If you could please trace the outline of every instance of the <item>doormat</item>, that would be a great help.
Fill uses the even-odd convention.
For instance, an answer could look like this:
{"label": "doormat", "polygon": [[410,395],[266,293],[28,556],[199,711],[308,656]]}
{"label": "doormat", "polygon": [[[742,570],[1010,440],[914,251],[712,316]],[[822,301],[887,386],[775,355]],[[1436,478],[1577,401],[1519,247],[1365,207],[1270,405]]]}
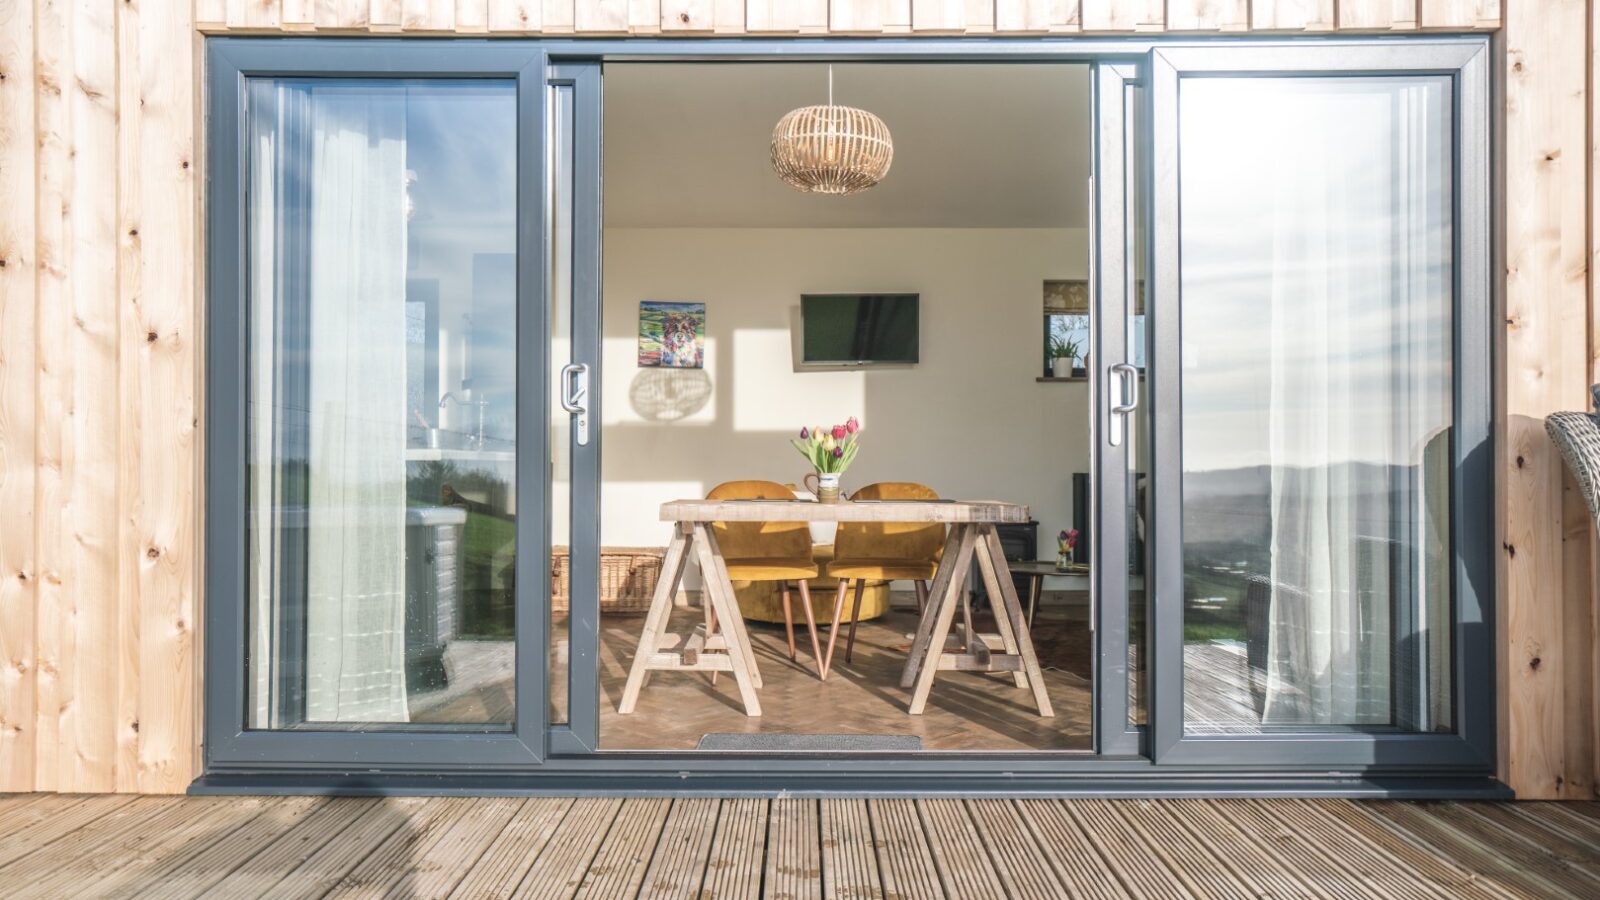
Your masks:
{"label": "doormat", "polygon": [[707,733],[700,740],[696,749],[706,751],[760,752],[912,752],[922,750],[922,739],[917,735],[825,734],[775,734]]}

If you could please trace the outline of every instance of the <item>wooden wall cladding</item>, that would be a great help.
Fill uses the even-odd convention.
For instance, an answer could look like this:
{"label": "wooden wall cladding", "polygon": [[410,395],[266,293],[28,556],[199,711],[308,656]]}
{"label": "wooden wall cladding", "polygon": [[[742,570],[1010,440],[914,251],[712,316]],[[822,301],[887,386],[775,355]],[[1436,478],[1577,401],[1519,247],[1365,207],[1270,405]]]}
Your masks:
{"label": "wooden wall cladding", "polygon": [[1600,224],[1591,172],[1600,149],[1587,133],[1596,113],[1590,3],[1580,0],[1426,0],[191,0],[0,0],[0,790],[178,792],[198,773],[200,494],[201,323],[200,36],[207,33],[663,35],[1291,33],[1504,30],[1507,290],[1500,379],[1502,561],[1498,588],[1502,773],[1524,797],[1595,796],[1597,727],[1593,532],[1564,490],[1563,473],[1537,422],[1550,411],[1584,406],[1583,385],[1600,377],[1600,317],[1588,272]]}

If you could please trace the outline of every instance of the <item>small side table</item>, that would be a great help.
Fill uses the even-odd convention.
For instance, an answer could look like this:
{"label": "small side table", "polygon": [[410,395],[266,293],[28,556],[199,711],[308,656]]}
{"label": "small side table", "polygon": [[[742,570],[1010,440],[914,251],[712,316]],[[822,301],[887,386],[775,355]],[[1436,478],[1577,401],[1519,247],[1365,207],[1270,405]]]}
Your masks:
{"label": "small side table", "polygon": [[1037,605],[1042,591],[1042,581],[1047,577],[1071,578],[1073,589],[1090,590],[1090,572],[1086,569],[1079,571],[1064,571],[1056,567],[1054,561],[1038,560],[1018,560],[1007,563],[1010,573],[1024,575],[1029,578],[1029,588],[1027,622],[1031,631],[1033,627]]}

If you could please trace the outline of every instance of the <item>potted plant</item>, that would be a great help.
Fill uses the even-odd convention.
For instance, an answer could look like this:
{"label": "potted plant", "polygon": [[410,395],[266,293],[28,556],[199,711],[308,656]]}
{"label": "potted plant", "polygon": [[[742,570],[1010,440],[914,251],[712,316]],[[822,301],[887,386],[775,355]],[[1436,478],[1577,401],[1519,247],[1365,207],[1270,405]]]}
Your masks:
{"label": "potted plant", "polygon": [[791,440],[792,445],[810,461],[814,471],[806,476],[805,482],[821,503],[836,503],[840,497],[839,478],[854,459],[859,446],[858,438],[861,427],[857,419],[851,416],[844,425],[824,426],[802,427],[799,438]]}
{"label": "potted plant", "polygon": [[1050,359],[1052,377],[1065,378],[1073,375],[1076,361],[1080,356],[1082,348],[1079,341],[1062,334],[1051,334],[1048,346],[1048,355]]}

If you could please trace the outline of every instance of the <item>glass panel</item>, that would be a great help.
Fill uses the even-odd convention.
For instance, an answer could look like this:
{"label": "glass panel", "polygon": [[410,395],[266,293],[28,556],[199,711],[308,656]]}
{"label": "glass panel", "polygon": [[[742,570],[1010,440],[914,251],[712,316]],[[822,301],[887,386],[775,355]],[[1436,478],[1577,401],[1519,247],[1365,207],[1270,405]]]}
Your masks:
{"label": "glass panel", "polygon": [[550,367],[549,430],[552,569],[550,631],[548,722],[561,725],[569,722],[570,570],[572,419],[562,406],[560,370],[572,357],[572,161],[572,87],[556,86],[550,89],[551,109],[548,140],[551,176],[547,216],[549,225],[548,318],[552,348]]}
{"label": "glass panel", "polygon": [[1146,189],[1148,142],[1143,137],[1144,88],[1129,86],[1126,91],[1126,144],[1129,162],[1127,188],[1133,282],[1129,287],[1126,330],[1128,343],[1127,358],[1140,372],[1137,382],[1138,404],[1127,423],[1127,460],[1129,468],[1127,528],[1129,532],[1127,618],[1129,692],[1129,721],[1133,726],[1147,723],[1148,689],[1145,644],[1148,615],[1146,580],[1149,548],[1148,529],[1151,407],[1146,373],[1147,347],[1147,249],[1145,241],[1148,215]]}
{"label": "glass panel", "polygon": [[1182,420],[1185,588],[1185,723],[1190,733],[1336,729],[1441,731],[1450,729],[1450,448],[1452,417],[1451,101],[1449,80],[1443,77],[1190,79],[1181,87],[1180,130]]}
{"label": "glass panel", "polygon": [[248,117],[248,724],[254,728],[332,727],[376,723],[507,725],[514,714],[513,588],[515,580],[515,255],[516,106],[514,82],[251,79]]}

